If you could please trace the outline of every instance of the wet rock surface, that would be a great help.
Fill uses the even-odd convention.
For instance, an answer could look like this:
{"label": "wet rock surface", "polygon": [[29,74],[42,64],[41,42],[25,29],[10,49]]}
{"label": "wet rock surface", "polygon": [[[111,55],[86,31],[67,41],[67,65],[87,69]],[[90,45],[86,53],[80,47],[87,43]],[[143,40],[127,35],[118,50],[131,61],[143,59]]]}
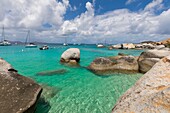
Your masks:
{"label": "wet rock surface", "polygon": [[36,103],[39,98],[42,91],[42,88],[32,80],[28,78],[18,74],[16,70],[12,68],[12,67],[9,63],[2,59],[0,59],[0,97],[0,112],[3,113],[34,113],[34,112],[36,108]]}
{"label": "wet rock surface", "polygon": [[66,69],[59,69],[57,70],[53,70],[47,71],[39,72],[35,75],[40,76],[48,76],[59,75],[64,74],[68,72]]}

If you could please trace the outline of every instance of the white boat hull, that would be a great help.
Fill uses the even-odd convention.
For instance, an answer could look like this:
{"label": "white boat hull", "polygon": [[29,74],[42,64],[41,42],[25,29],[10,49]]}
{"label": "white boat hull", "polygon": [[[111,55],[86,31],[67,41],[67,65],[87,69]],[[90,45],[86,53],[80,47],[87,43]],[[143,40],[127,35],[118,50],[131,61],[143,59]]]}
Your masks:
{"label": "white boat hull", "polygon": [[37,48],[37,45],[26,45],[25,48]]}
{"label": "white boat hull", "polygon": [[7,41],[4,41],[0,43],[0,46],[11,46],[11,43]]}

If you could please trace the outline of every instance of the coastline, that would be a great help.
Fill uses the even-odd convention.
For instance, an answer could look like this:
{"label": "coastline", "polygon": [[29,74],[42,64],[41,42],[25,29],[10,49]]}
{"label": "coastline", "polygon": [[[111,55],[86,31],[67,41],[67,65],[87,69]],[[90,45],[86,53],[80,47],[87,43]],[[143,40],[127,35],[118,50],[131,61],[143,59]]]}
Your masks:
{"label": "coastline", "polygon": [[[61,74],[58,75],[60,77],[57,77],[58,79],[61,78],[65,78],[70,77],[72,76],[66,74],[68,73],[68,74],[70,73],[70,69],[75,69],[73,68],[69,68],[69,71],[64,71],[64,76]],[[46,75],[43,79],[43,75],[42,77],[40,76],[41,77],[31,76],[29,77],[33,77],[33,79],[35,79],[38,83],[42,83],[39,81],[41,81],[45,78],[46,78],[48,77]],[[53,105],[51,106],[51,110],[49,111],[56,111],[56,109],[59,109],[59,106],[55,108],[54,109]],[[57,81],[56,77],[55,77],[56,75],[54,76],[50,76],[47,78],[49,78],[48,80],[51,80],[49,79],[51,78],[55,79]],[[56,93],[54,94],[56,95],[61,94],[62,94],[62,90]],[[126,88],[128,87],[124,88],[123,87],[123,92],[124,92],[130,87]],[[82,63],[84,59],[84,58],[80,60],[80,64],[82,65]],[[111,54],[112,51],[108,50],[106,51],[110,54]],[[85,72],[85,70],[80,68],[81,71],[79,72]],[[60,87],[62,86],[63,87],[61,84],[56,85],[58,84],[54,85]],[[118,97],[122,95],[122,93],[120,93],[119,96],[115,97],[118,99]],[[124,51],[129,52],[128,51],[131,53],[131,50],[127,50]],[[86,63],[87,66],[87,64],[89,65],[91,61],[90,61]],[[103,81],[105,80],[101,77],[99,78]],[[106,55],[108,54],[104,55],[105,57],[110,56],[110,55]],[[81,86],[74,86],[76,89],[76,87],[78,88]],[[34,52],[38,51],[34,49],[35,50],[29,50],[31,51],[36,51]],[[56,99],[55,95],[53,98],[51,98],[53,101],[54,97]],[[96,76],[95,74],[93,75],[95,79],[96,79],[95,75]],[[53,51],[57,49],[52,50],[54,49],[48,51]],[[126,78],[123,74],[124,79],[126,79]],[[132,82],[130,86],[133,85],[133,82]],[[111,92],[109,95],[110,95],[109,98],[111,98],[111,94],[110,96]],[[46,52],[40,52],[41,54]],[[91,87],[94,87],[94,83]],[[132,50],[133,51],[139,51],[137,50]],[[82,77],[81,79],[86,79]],[[112,93],[112,97],[113,95],[115,93]],[[119,50],[114,50],[117,51],[121,51]],[[96,80],[92,81],[95,82],[96,82]],[[95,54],[94,57],[95,58],[96,58]],[[109,83],[109,87],[111,87],[110,85]],[[101,52],[104,50],[102,48],[102,51]],[[108,80],[110,77],[109,75]],[[110,84],[112,85],[115,83]],[[107,88],[105,91],[108,90]],[[27,51],[26,54],[28,54]],[[101,54],[102,54],[102,53],[98,52]],[[16,59],[15,59],[16,61],[18,60]],[[83,75],[83,74],[84,73],[80,74]],[[97,76],[98,80],[99,80],[99,79]],[[69,81],[70,80],[66,81],[69,82]],[[49,83],[47,81],[45,82]],[[104,81],[103,84],[105,84]],[[85,89],[87,88],[85,87],[84,87]],[[89,93],[87,92],[86,92],[87,94]],[[116,102],[115,99],[114,102]],[[88,51],[90,50],[89,48]],[[91,57],[90,55],[89,58]],[[43,68],[42,71],[44,70]],[[80,83],[83,85],[81,82]],[[113,103],[112,106],[113,108]],[[82,48],[81,50],[83,50]],[[123,51],[125,50],[121,50]],[[30,52],[29,54],[31,54]],[[137,54],[136,56],[138,56]],[[54,58],[56,58],[55,56]],[[50,63],[49,65],[51,65]],[[131,76],[130,74],[129,76]],[[88,77],[90,77],[89,75]],[[135,79],[134,77],[133,79]],[[74,84],[73,82],[72,84]],[[118,92],[120,92],[119,90]],[[93,93],[95,93],[94,91]],[[64,96],[63,98],[65,98]],[[79,96],[78,98],[80,98]],[[95,98],[97,98],[96,96]],[[61,100],[60,102],[62,102]],[[52,102],[51,105],[52,104],[53,104]],[[100,52],[100,49],[99,50]],[[106,81],[106,78],[105,79]],[[122,79],[123,81],[123,78]]]}

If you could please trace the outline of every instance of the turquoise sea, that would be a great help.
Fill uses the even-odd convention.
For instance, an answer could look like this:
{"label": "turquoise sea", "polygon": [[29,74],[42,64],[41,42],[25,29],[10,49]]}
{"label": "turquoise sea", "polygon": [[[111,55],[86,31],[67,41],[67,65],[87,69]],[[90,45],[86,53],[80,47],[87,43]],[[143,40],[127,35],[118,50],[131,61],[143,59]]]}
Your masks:
{"label": "turquoise sea", "polygon": [[[14,68],[19,71],[19,73],[25,76],[29,77],[33,79],[40,84],[49,88],[43,92],[46,96],[46,102],[38,102],[38,108],[35,113],[110,113],[114,105],[120,96],[138,80],[143,74],[113,74],[109,76],[99,76],[94,74],[86,69],[85,67],[89,65],[96,57],[109,56],[116,56],[119,52],[137,56],[143,51],[139,50],[108,50],[105,48],[98,48],[94,45],[82,45],[72,46],[50,45],[51,49],[47,50],[41,51],[37,48],[26,48],[23,46],[10,46],[6,47],[0,46],[0,56],[13,65]],[[70,67],[60,64],[59,60],[61,55],[64,51],[71,47],[75,47],[80,49],[81,53],[80,67]],[[37,75],[37,73],[46,71],[61,70],[59,69],[66,70],[62,73],[50,75],[42,75],[44,76]]]}

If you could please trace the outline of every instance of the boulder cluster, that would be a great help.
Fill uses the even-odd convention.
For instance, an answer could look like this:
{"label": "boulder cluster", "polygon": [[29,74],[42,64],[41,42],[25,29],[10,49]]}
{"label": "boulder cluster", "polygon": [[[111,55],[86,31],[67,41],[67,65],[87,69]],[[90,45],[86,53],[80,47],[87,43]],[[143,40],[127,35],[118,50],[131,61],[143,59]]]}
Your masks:
{"label": "boulder cluster", "polygon": [[133,73],[140,72],[145,73],[151,69],[155,64],[156,63],[162,58],[167,56],[170,55],[170,51],[164,50],[159,50],[153,49],[155,50],[148,50],[144,52],[143,51],[139,57],[128,55],[124,55],[120,54],[117,56],[110,57],[106,58],[102,57],[96,58],[88,67],[88,69],[92,71],[97,74],[101,74],[105,75],[105,73],[119,72],[120,73]]}
{"label": "boulder cluster", "polygon": [[142,43],[137,44],[129,43],[124,43],[120,44],[112,45],[108,47],[109,50],[116,49],[168,49],[169,51],[169,48],[167,48],[167,44],[152,42],[144,42]]}
{"label": "boulder cluster", "polygon": [[[170,113],[170,56],[167,56],[162,59],[151,68],[153,69],[150,70],[139,79],[135,84],[135,85],[125,92],[118,101],[112,110],[112,113]],[[161,56],[156,56],[159,57]]]}

